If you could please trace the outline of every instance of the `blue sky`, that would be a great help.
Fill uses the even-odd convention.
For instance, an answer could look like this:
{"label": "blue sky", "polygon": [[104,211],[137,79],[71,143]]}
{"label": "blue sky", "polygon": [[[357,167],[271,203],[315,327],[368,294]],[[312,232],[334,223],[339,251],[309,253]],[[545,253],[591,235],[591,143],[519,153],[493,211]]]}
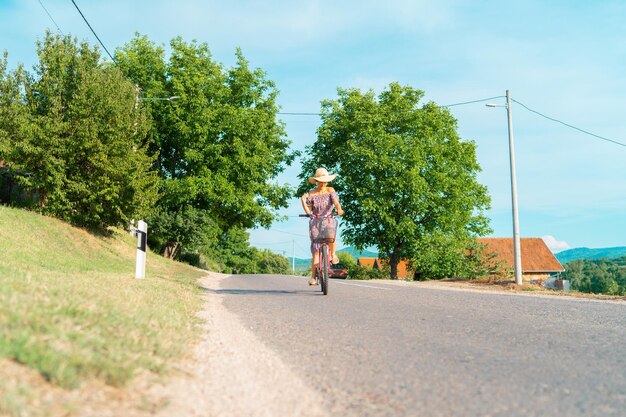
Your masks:
{"label": "blue sky", "polygon": [[[513,98],[542,113],[605,137],[626,143],[626,76],[626,1],[455,1],[451,0],[323,1],[169,1],[75,0],[110,52],[127,41],[138,31],[165,45],[175,35],[208,43],[216,60],[231,66],[238,46],[254,66],[263,68],[281,91],[279,99],[283,112],[318,112],[320,100],[335,97],[337,86],[380,90],[394,80],[426,91],[425,99],[444,105],[503,95],[508,88]],[[626,169],[626,148],[592,137],[540,117],[515,104],[512,108],[516,151],[521,236],[545,238],[554,250],[576,247],[626,246]],[[452,107],[462,137],[477,143],[477,155],[483,170],[479,178],[491,191],[493,236],[506,237],[512,234],[506,110],[477,104]],[[23,63],[30,67],[35,61],[35,42],[47,28],[57,29],[37,0],[0,0],[0,49],[9,51],[9,64]],[[296,256],[308,258],[306,221],[294,217],[267,230],[251,231],[251,243],[290,255],[295,244]],[[97,43],[70,0],[41,0],[63,32]],[[292,147],[300,150],[314,142],[319,120],[314,116],[284,116]],[[295,185],[300,168],[297,162],[278,179]],[[298,199],[283,214],[294,216],[301,212]]]}

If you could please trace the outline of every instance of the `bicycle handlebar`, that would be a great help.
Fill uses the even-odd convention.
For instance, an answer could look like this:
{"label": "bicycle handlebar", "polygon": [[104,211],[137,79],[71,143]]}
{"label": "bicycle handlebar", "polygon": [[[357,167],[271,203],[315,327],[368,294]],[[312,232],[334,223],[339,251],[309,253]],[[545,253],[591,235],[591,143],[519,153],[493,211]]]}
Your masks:
{"label": "bicycle handlebar", "polygon": [[308,218],[312,217],[319,218],[326,218],[335,217],[335,213],[333,212],[332,212],[327,215],[323,216],[322,216],[310,214],[299,214],[299,217],[304,217]]}

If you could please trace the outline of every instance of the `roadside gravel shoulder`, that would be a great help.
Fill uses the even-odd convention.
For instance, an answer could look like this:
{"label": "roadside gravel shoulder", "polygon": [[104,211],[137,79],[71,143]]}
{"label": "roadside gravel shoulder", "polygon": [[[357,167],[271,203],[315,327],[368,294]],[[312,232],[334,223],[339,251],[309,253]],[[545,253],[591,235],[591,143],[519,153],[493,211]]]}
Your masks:
{"label": "roadside gravel shoulder", "polygon": [[427,288],[457,291],[471,291],[485,293],[497,293],[513,295],[536,297],[546,297],[563,299],[563,298],[575,300],[617,303],[621,304],[626,303],[626,297],[572,292],[567,292],[545,289],[537,285],[529,284],[525,283],[522,288],[512,283],[505,282],[491,283],[479,281],[459,280],[406,281],[402,280],[371,280],[370,282],[375,282],[400,286],[407,286],[417,288]]}
{"label": "roadside gravel shoulder", "polygon": [[165,397],[168,404],[158,415],[183,417],[208,416],[267,417],[274,416],[315,417],[329,415],[321,407],[321,397],[315,390],[308,386],[284,364],[274,352],[267,347],[231,313],[222,305],[224,296],[220,291],[220,283],[229,276],[211,272],[199,282],[206,292],[204,296],[204,307],[199,316],[203,321],[203,337],[195,349],[192,357],[176,366],[176,371],[165,386],[155,387],[153,392],[156,396]]}

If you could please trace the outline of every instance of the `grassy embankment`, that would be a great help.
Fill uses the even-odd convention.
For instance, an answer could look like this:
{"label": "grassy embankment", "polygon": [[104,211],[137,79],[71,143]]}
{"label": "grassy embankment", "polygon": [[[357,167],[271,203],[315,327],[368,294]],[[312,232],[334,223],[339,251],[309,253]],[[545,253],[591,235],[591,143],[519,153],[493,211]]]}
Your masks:
{"label": "grassy embankment", "polygon": [[[35,370],[53,386],[65,389],[77,387],[86,381],[98,380],[112,386],[123,386],[137,374],[146,371],[160,373],[167,369],[168,361],[183,354],[197,335],[195,314],[200,308],[199,290],[195,282],[204,273],[186,265],[169,261],[148,252],[146,279],[137,281],[134,277],[136,239],[124,232],[115,232],[111,237],[98,237],[54,219],[21,210],[0,206],[0,361],[21,364],[25,372]],[[28,411],[29,386],[12,387],[5,367],[0,366],[0,413],[32,415]]]}

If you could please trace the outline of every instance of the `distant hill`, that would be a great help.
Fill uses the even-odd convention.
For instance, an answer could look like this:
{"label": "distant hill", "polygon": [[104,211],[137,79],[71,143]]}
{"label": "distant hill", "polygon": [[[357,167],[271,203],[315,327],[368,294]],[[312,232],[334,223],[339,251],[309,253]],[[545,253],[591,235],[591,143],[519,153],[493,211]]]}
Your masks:
{"label": "distant hill", "polygon": [[[305,259],[299,258],[295,258],[295,270],[298,271],[310,269],[311,265],[311,258]],[[292,263],[292,257],[286,257],[288,258],[290,267],[291,267]]]}
{"label": "distant hill", "polygon": [[353,256],[355,260],[360,257],[368,257],[377,258],[378,254],[375,252],[365,250],[363,251],[357,251],[354,247],[350,246],[349,246],[336,251],[339,253],[348,253]]}
{"label": "distant hill", "polygon": [[[379,255],[375,252],[365,250],[363,251],[358,251],[353,247],[349,246],[336,251],[339,253],[348,253],[353,256],[355,260],[361,257],[376,257]],[[310,268],[312,258],[295,258],[295,270],[306,270]],[[292,257],[287,258],[289,261],[291,267],[292,264]]]}
{"label": "distant hill", "polygon": [[613,247],[611,248],[576,248],[563,251],[554,255],[562,264],[575,260],[582,259],[597,259],[604,258],[611,259],[626,256],[626,247]]}

